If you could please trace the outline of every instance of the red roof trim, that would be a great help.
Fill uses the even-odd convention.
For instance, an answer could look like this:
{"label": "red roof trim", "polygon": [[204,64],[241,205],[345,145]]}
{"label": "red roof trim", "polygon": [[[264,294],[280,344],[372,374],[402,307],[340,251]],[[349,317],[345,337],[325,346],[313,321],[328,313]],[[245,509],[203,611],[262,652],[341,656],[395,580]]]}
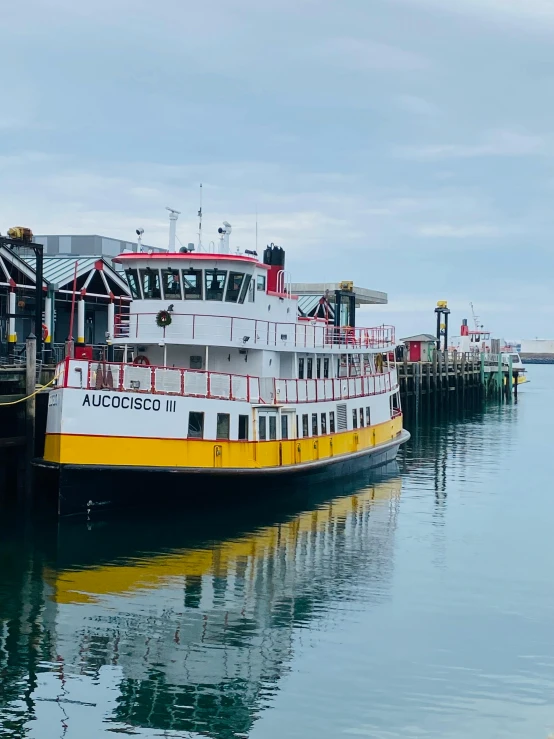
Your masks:
{"label": "red roof trim", "polygon": [[165,252],[161,253],[144,254],[130,253],[120,254],[112,260],[115,262],[120,263],[137,260],[143,261],[154,260],[177,260],[181,261],[188,260],[220,261],[243,262],[251,263],[257,266],[269,270],[269,266],[258,261],[256,258],[242,255],[220,254],[204,253],[173,253]]}

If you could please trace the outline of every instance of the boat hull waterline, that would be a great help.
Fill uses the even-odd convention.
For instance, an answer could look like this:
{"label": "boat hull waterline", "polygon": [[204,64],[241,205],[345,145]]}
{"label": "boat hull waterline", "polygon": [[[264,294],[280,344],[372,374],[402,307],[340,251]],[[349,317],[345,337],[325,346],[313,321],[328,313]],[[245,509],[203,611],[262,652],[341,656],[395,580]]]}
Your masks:
{"label": "boat hull waterline", "polygon": [[281,489],[293,479],[297,482],[304,480],[321,483],[379,467],[395,460],[400,446],[410,438],[409,432],[403,429],[394,439],[349,454],[292,465],[262,469],[248,468],[160,467],[64,464],[35,460],[35,475],[42,490],[54,492],[58,500],[59,516],[90,515],[96,511],[115,509],[159,506],[176,507],[182,504],[194,508],[208,507],[216,501],[232,504],[239,498],[261,498]]}

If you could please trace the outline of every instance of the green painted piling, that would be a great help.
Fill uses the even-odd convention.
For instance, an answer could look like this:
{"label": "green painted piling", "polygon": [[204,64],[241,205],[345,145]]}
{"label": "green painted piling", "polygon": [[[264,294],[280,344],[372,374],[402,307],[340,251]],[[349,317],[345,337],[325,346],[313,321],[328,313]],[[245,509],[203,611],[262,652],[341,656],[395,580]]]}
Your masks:
{"label": "green painted piling", "polygon": [[513,376],[513,366],[511,353],[508,358],[508,373],[507,382],[506,395],[508,402],[512,401]]}

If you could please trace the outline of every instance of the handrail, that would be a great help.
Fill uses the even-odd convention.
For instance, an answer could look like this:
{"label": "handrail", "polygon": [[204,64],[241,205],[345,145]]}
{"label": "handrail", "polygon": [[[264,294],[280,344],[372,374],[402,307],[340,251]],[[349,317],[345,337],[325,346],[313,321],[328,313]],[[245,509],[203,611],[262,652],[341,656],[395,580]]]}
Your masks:
{"label": "handrail", "polygon": [[[66,388],[142,393],[175,397],[201,397],[217,399],[238,400],[261,404],[278,405],[315,402],[327,400],[334,401],[377,395],[395,390],[398,386],[396,370],[390,369],[379,374],[334,378],[314,378],[308,379],[257,377],[220,372],[158,366],[128,364],[115,362],[65,359],[59,366],[56,373],[62,380],[57,384]],[[78,378],[71,382],[70,371],[72,367],[78,370]]]}
{"label": "handrail", "polygon": [[149,341],[157,343],[162,339],[177,339],[202,343],[207,339],[213,339],[215,329],[219,340],[241,345],[280,346],[284,348],[321,348],[340,346],[370,350],[387,349],[395,345],[395,330],[393,326],[385,325],[374,327],[349,327],[329,325],[319,320],[297,322],[275,321],[246,317],[172,312],[172,324],[164,328],[158,327],[155,321],[156,312],[143,312],[131,314],[118,314],[115,323],[115,338],[132,338],[145,343]]}

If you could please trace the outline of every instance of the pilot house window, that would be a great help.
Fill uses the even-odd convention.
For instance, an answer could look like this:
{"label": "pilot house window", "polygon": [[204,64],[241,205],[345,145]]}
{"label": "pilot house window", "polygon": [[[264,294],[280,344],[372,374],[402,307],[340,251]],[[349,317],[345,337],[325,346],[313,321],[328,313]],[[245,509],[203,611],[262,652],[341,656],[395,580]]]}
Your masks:
{"label": "pilot house window", "polygon": [[161,299],[160,280],[160,275],[158,270],[145,269],[147,270],[140,270],[143,295],[144,299]]}
{"label": "pilot house window", "polygon": [[206,300],[221,301],[223,300],[223,296],[226,276],[226,271],[222,271],[213,269],[215,270],[205,270]]}
{"label": "pilot house window", "polygon": [[184,291],[184,296],[185,300],[202,300],[202,270],[193,270],[192,268],[187,270],[182,271]]}
{"label": "pilot house window", "polygon": [[244,274],[232,271],[229,274],[229,276],[225,300],[227,302],[231,302],[235,303],[238,301],[244,276]]}
{"label": "pilot house window", "polygon": [[162,270],[162,279],[164,298],[167,299],[181,299],[181,287],[179,271],[177,270]]}
{"label": "pilot house window", "polygon": [[140,289],[139,284],[137,270],[133,269],[126,270],[127,281],[131,291],[131,295],[133,299],[141,299]]}
{"label": "pilot house window", "polygon": [[[243,283],[239,299],[239,303],[244,303],[246,297],[247,291],[248,293],[251,281],[251,275],[245,273]],[[250,294],[253,295],[253,291],[250,291]]]}

